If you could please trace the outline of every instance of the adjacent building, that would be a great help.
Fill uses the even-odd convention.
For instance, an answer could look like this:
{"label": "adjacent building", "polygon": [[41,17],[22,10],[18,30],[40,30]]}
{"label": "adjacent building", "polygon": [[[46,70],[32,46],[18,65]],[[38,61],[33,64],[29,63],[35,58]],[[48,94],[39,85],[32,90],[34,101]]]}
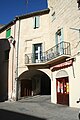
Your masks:
{"label": "adjacent building", "polygon": [[77,107],[80,105],[77,105],[76,101],[79,99],[80,95],[80,90],[79,92],[80,84],[79,86],[80,78],[80,69],[79,65],[80,57],[80,9],[79,11],[80,0],[79,1],[73,0],[52,0],[48,0],[48,4],[50,9],[50,14],[49,12],[50,18],[50,40],[53,45],[55,45],[55,48],[58,55],[57,55],[56,59],[57,60],[53,59],[53,67],[50,68],[52,72],[51,87],[51,101],[54,103],[63,104],[63,105],[65,104],[72,107]]}
{"label": "adjacent building", "polygon": [[[32,13],[16,17],[15,19],[8,24],[4,26],[4,27],[0,29],[0,36],[1,40],[5,38],[7,39],[10,45],[10,50],[9,50],[7,55],[9,55],[8,60],[9,65],[7,70],[10,72],[8,72],[7,89],[6,89],[8,92],[8,99],[13,100],[17,100],[21,98],[21,97],[39,95],[37,94],[43,95],[47,95],[51,94],[51,74],[50,76],[51,71],[49,65],[44,63],[47,62],[47,55],[45,51],[48,51],[46,50],[50,49],[49,34],[49,9],[47,9],[45,10],[39,11]],[[5,51],[4,52],[5,54]],[[4,57],[5,59],[5,56]],[[2,90],[3,92],[3,89]]]}
{"label": "adjacent building", "polygon": [[[3,87],[5,88],[0,88],[2,95],[0,95],[0,99],[18,100],[19,99],[26,96],[43,95],[51,95],[51,102],[57,104],[61,104],[66,105],[72,107],[76,107],[80,106],[75,102],[78,100],[80,96],[80,90],[79,92],[80,84],[79,86],[80,79],[79,81],[80,74],[79,70],[80,70],[79,64],[80,58],[80,13],[79,6],[80,2],[79,1],[71,0],[68,1],[64,0],[65,1],[59,0],[48,0],[48,5],[49,9],[47,9],[31,13],[24,15],[18,16],[12,21],[0,29],[0,40],[2,41],[7,40],[7,43],[5,43],[5,47],[9,45],[7,49],[8,50],[3,50],[3,62],[0,64],[4,65],[4,61],[6,58],[7,63],[6,72],[8,77],[7,78],[6,86]],[[6,92],[6,94],[4,94],[4,89]]]}

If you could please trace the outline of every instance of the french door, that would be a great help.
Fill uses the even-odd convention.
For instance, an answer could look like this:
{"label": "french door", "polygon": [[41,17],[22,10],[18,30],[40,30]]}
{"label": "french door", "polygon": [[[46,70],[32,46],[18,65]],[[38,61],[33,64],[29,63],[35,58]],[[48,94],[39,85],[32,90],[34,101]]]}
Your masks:
{"label": "french door", "polygon": [[41,60],[42,46],[42,44],[34,44],[33,48],[34,46],[34,51],[33,55],[34,59],[34,62],[39,63]]}
{"label": "french door", "polygon": [[57,96],[57,102],[58,104],[69,105],[69,84],[68,77],[63,77],[65,78],[59,78],[55,79],[58,80],[56,82]]}
{"label": "french door", "polygon": [[59,29],[56,33],[56,50],[58,55],[62,55],[63,53],[63,29]]}

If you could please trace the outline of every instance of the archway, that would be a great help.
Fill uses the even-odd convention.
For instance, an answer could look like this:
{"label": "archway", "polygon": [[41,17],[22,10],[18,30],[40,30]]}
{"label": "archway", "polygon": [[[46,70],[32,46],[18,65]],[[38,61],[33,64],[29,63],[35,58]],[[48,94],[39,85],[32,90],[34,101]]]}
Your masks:
{"label": "archway", "polygon": [[10,45],[7,39],[0,39],[0,101],[4,101],[8,99],[8,61],[9,57]]}
{"label": "archway", "polygon": [[68,105],[69,107],[69,78],[67,72],[64,70],[60,70],[56,75],[56,83],[57,97],[57,103],[59,104]]}
{"label": "archway", "polygon": [[20,95],[22,97],[27,96],[42,95],[50,95],[51,93],[51,82],[49,76],[43,72],[39,70],[29,70],[24,72],[19,76],[20,88],[20,92],[21,90]]}

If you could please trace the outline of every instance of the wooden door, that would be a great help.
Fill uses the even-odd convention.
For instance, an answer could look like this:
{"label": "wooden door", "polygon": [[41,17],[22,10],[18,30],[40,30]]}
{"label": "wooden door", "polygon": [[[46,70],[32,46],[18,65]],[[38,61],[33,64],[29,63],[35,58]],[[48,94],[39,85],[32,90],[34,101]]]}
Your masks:
{"label": "wooden door", "polygon": [[32,94],[32,81],[30,80],[22,80],[21,83],[21,97],[27,96],[31,96]]}
{"label": "wooden door", "polygon": [[65,78],[59,78],[55,80],[57,80],[56,84],[57,90],[57,102],[58,104],[69,105],[69,84],[68,77],[63,77]]}

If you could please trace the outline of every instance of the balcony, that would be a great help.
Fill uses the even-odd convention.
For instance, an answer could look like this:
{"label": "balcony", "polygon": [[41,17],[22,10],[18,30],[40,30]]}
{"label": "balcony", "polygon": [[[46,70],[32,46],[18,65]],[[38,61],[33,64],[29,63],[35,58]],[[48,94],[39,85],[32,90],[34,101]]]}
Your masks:
{"label": "balcony", "polygon": [[68,42],[62,42],[58,44],[48,50],[44,52],[41,52],[36,55],[35,53],[31,54],[25,54],[25,64],[28,65],[34,65],[37,64],[35,65],[39,64],[37,65],[44,64],[42,65],[46,64],[50,64],[54,63],[63,59],[69,58],[71,54],[70,43]]}

